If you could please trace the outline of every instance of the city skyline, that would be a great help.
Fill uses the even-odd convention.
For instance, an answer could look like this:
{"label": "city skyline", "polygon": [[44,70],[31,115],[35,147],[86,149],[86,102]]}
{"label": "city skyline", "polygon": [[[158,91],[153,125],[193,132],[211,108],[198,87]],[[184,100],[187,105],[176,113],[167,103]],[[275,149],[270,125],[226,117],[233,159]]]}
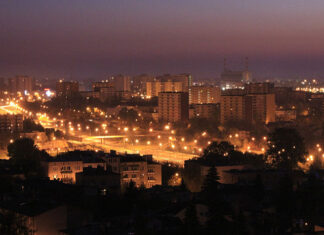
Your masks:
{"label": "city skyline", "polygon": [[157,1],[152,2],[148,1],[135,2],[129,1],[105,1],[97,0],[48,2],[33,0],[23,2],[5,0],[0,3],[0,21],[2,22],[0,44],[0,76],[8,77],[18,74],[26,74],[41,78],[46,77],[55,78],[62,77],[78,79],[92,78],[101,79],[108,75],[119,73],[133,75],[143,73],[155,74],[172,73],[192,73],[194,77],[199,79],[219,77],[223,69],[223,57],[228,58],[228,67],[236,71],[245,67],[242,61],[246,55],[250,58],[250,68],[256,78],[269,78],[273,77],[286,78],[323,77],[324,70],[322,66],[324,47],[321,42],[323,41],[322,25],[324,3],[318,0],[310,1],[293,0],[281,1],[259,1],[253,0],[243,1],[177,1],[173,2]]}

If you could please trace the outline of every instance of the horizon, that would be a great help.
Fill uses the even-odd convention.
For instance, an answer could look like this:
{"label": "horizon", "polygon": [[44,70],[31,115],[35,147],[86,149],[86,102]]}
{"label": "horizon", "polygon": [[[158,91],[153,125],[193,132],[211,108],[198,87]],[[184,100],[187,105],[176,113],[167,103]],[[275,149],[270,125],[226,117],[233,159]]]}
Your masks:
{"label": "horizon", "polygon": [[323,42],[324,2],[319,0],[307,1],[300,0],[274,1],[264,1],[250,0],[239,2],[234,0],[226,1],[221,0],[215,1],[207,0],[203,2],[178,0],[173,2],[165,1],[157,1],[153,2],[145,0],[139,3],[127,0],[121,1],[108,1],[96,0],[49,2],[34,0],[21,2],[4,0],[0,4],[0,21],[4,23],[0,29],[0,77],[8,77],[21,74],[42,78],[74,77],[78,80],[92,78],[101,79],[111,74],[122,74],[133,75],[138,74],[191,73],[197,80],[219,77],[223,67],[223,59],[227,57],[229,66],[233,70],[240,70],[242,66],[242,59],[246,57],[250,58],[250,71],[260,79],[277,77],[287,79],[310,77],[323,78],[324,69],[322,65],[324,48]]}

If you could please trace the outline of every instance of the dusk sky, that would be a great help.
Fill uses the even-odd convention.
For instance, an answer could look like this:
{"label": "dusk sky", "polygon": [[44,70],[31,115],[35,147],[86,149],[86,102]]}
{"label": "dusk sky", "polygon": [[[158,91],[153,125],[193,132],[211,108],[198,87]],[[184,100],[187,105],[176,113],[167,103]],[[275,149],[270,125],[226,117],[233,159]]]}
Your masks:
{"label": "dusk sky", "polygon": [[315,76],[324,77],[324,0],[145,0],[0,0],[0,78],[20,74],[25,74],[37,77],[49,77],[54,78],[71,76],[75,79],[82,78],[103,78],[108,75],[119,73],[132,75],[142,73],[177,73],[186,72],[191,73],[197,78],[209,78],[218,77],[223,68],[223,58],[227,57],[233,69],[243,68],[241,61],[247,55],[250,59],[250,67],[256,77],[278,77],[293,78],[307,76]]}

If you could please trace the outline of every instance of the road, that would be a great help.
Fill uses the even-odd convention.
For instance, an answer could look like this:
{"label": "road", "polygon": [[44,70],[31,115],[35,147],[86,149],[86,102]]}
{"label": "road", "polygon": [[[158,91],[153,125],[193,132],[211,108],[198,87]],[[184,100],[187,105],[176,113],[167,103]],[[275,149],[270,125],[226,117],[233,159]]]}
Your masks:
{"label": "road", "polygon": [[[81,131],[69,133],[73,136],[81,137],[83,141],[73,140],[68,140],[68,142],[78,146],[86,146],[94,150],[103,150],[107,152],[114,150],[120,153],[136,153],[144,155],[152,155],[155,160],[161,162],[170,162],[182,165],[184,164],[184,161],[199,156],[194,154],[174,151],[170,151],[166,150],[157,144],[155,144],[152,140],[152,144],[129,144],[122,140],[128,135],[107,135],[103,136],[95,135],[89,135],[84,132]],[[42,124],[46,128],[52,128],[64,131],[63,127],[57,126],[56,123],[62,121],[56,117],[55,118],[51,118],[46,115],[42,114],[32,115],[34,120]],[[21,108],[18,104],[10,103],[10,105],[2,106],[0,107],[1,111],[6,112],[11,114],[15,111],[23,113],[30,113],[29,111]],[[137,135],[137,137],[157,138],[153,133],[151,133],[147,135]],[[56,147],[54,152],[61,152],[67,149],[63,147],[57,146]],[[64,122],[69,122],[69,120],[64,120]]]}

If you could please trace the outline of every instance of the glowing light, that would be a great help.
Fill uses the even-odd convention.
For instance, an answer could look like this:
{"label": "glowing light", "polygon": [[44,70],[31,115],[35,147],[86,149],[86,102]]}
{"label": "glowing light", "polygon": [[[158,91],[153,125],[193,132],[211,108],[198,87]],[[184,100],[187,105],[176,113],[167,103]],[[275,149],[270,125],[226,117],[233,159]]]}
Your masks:
{"label": "glowing light", "polygon": [[164,128],[165,130],[169,130],[170,128],[169,124],[168,126],[167,124]]}
{"label": "glowing light", "polygon": [[310,155],[309,158],[312,162],[314,158],[313,155]]}

